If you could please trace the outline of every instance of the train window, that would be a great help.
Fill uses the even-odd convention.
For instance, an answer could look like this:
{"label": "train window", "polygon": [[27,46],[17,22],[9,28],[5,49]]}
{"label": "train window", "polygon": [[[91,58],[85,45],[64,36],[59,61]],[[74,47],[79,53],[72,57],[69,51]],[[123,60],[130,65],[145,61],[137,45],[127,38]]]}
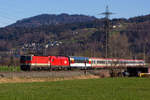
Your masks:
{"label": "train window", "polygon": [[132,64],[130,60],[128,63],[128,64]]}
{"label": "train window", "polygon": [[139,64],[143,64],[145,63],[141,61],[140,63],[139,61]]}
{"label": "train window", "polygon": [[105,61],[97,61],[97,64],[105,64]]}
{"label": "train window", "polygon": [[124,64],[124,62],[122,61],[117,62],[120,64]]}
{"label": "train window", "polygon": [[135,64],[137,63],[133,61],[129,61],[128,64]]}
{"label": "train window", "polygon": [[101,61],[97,61],[97,64],[101,63],[99,62]]}
{"label": "train window", "polygon": [[108,64],[112,64],[112,61],[107,61]]}
{"label": "train window", "polygon": [[127,61],[123,61],[124,64],[127,64]]}
{"label": "train window", "polygon": [[126,64],[126,61],[123,61],[123,64]]}
{"label": "train window", "polygon": [[126,64],[128,62],[124,61],[123,60],[123,64]]}
{"label": "train window", "polygon": [[84,61],[77,59],[75,59],[74,62],[77,63],[82,63]]}
{"label": "train window", "polygon": [[100,64],[100,61],[97,61],[97,64]]}
{"label": "train window", "polygon": [[21,59],[22,60],[32,60],[32,56],[21,56],[20,60]]}
{"label": "train window", "polygon": [[133,61],[131,63],[133,64],[137,63]]}
{"label": "train window", "polygon": [[74,62],[77,63],[86,63],[84,62],[88,63],[90,61],[88,59],[84,59],[78,58],[79,59],[74,59]]}
{"label": "train window", "polygon": [[113,64],[117,65],[115,64],[121,64],[123,62],[115,61],[111,61],[108,63]]}

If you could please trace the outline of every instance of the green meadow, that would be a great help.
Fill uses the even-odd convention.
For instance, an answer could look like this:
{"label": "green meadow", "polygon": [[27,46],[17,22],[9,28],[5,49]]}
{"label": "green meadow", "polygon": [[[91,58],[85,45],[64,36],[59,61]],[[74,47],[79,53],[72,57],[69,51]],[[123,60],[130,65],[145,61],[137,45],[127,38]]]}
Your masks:
{"label": "green meadow", "polygon": [[25,83],[10,83],[0,84],[0,100],[150,100],[150,79],[148,78],[103,78],[101,79],[96,79],[76,80],[70,80],[51,82],[43,82]]}

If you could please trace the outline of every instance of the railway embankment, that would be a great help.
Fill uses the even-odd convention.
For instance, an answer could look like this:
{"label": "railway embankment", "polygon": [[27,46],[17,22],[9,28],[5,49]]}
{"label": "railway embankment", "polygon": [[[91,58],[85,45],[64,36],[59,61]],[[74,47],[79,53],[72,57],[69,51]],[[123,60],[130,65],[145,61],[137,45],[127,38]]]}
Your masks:
{"label": "railway embankment", "polygon": [[95,78],[110,77],[109,71],[99,70],[90,70],[84,71],[86,70],[82,70],[78,71],[50,71],[52,72],[46,71],[38,71],[22,72],[24,71],[20,72],[0,72],[0,83],[16,83],[33,82],[37,82],[54,81],[68,80],[81,79],[91,79]]}
{"label": "railway embankment", "polygon": [[110,71],[99,70],[99,71],[97,70],[93,71],[95,70],[90,70],[84,71],[86,70],[82,70],[80,71],[37,71],[23,72],[24,71],[20,72],[0,72],[0,78],[11,78],[15,77],[22,78],[61,78],[72,77],[83,76],[87,76],[92,75],[102,77],[110,77],[109,72]]}

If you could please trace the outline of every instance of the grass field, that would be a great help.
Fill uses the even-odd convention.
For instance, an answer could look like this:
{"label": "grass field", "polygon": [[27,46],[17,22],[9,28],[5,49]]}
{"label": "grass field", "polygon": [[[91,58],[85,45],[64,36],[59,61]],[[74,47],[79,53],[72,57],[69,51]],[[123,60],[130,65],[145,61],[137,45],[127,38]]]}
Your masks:
{"label": "grass field", "polygon": [[10,67],[6,66],[0,66],[0,72],[19,72],[20,70],[20,66],[8,66]]}
{"label": "grass field", "polygon": [[105,78],[101,79],[97,79],[77,80],[69,80],[63,81],[34,83],[14,83],[0,84],[0,100],[150,100],[150,79],[146,78]]}

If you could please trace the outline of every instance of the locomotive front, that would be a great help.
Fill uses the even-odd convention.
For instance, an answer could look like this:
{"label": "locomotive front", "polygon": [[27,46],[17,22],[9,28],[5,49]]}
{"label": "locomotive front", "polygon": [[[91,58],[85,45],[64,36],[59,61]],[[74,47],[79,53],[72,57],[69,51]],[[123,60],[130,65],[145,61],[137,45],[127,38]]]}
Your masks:
{"label": "locomotive front", "polygon": [[31,66],[32,56],[21,56],[20,59],[20,66],[21,70],[28,71],[26,70],[30,70]]}

